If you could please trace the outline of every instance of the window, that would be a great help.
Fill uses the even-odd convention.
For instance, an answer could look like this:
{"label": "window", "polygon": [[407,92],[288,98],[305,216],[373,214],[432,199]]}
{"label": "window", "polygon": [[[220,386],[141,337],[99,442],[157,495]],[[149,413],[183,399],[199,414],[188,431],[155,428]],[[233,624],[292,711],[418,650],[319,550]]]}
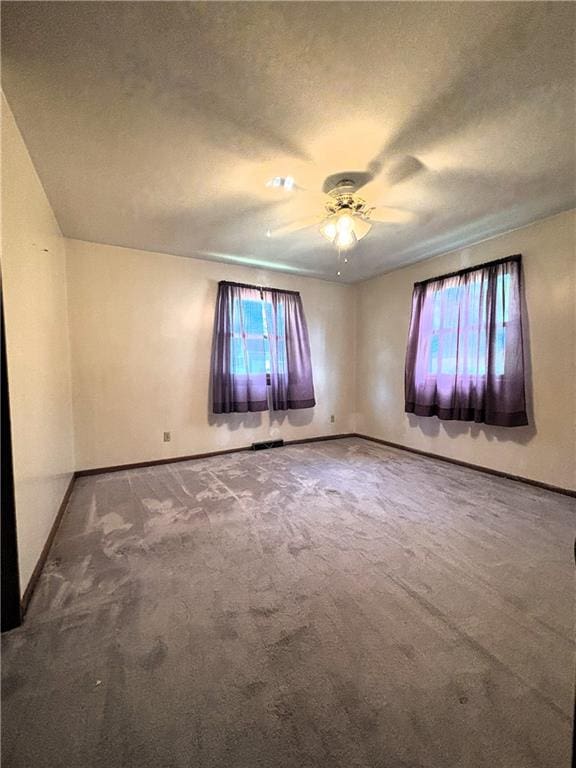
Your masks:
{"label": "window", "polygon": [[520,256],[515,256],[414,284],[411,320],[406,356],[405,383],[405,411],[420,416],[437,416],[441,419],[453,419],[505,426],[527,425],[524,373]]}
{"label": "window", "polygon": [[[473,376],[485,376],[487,372],[487,330],[483,318],[485,309],[483,305],[487,297],[487,282],[478,276],[466,286],[452,285],[434,290],[432,297],[432,322],[428,370],[429,376],[459,374]],[[505,369],[506,331],[509,309],[510,275],[498,275],[496,282],[495,323],[496,327],[494,371],[495,375],[502,376]]]}
{"label": "window", "polygon": [[266,300],[240,298],[235,300],[237,306],[233,314],[234,320],[232,331],[232,372],[237,375],[244,375],[271,374],[271,344],[276,343],[278,373],[286,373],[286,353],[284,319],[284,307],[279,304],[274,318],[272,303]]}
{"label": "window", "polygon": [[219,285],[214,328],[211,371],[213,412],[217,414],[310,408],[315,406],[315,400],[308,332],[300,293],[222,281]]}

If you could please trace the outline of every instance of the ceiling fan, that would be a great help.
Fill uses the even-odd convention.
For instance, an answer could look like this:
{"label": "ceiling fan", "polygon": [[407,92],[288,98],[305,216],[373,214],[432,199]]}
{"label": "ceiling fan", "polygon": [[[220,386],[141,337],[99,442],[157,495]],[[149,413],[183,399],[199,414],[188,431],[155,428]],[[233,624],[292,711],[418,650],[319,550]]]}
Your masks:
{"label": "ceiling fan", "polygon": [[321,195],[299,187],[292,176],[275,176],[266,183],[268,187],[313,197],[309,204],[321,203],[324,212],[296,220],[283,227],[268,231],[268,237],[282,237],[291,233],[318,226],[321,235],[340,251],[352,248],[369,233],[375,223],[399,224],[411,221],[415,217],[411,212],[390,207],[369,205],[366,200],[358,195],[358,190],[367,185],[374,179],[373,174],[366,172],[341,172],[327,177],[324,182]]}

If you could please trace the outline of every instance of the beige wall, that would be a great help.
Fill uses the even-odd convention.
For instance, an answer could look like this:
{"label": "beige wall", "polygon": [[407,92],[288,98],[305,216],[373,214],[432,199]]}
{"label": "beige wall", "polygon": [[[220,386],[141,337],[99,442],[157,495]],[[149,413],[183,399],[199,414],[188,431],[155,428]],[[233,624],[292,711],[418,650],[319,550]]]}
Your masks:
{"label": "beige wall", "polygon": [[7,103],[2,97],[2,286],[5,310],[19,557],[21,590],[25,588],[44,545],[74,469],[74,456],[66,286],[65,243]]}
{"label": "beige wall", "polygon": [[[273,436],[288,440],[353,431],[354,389],[355,291],[353,287],[273,272],[85,242],[68,239],[67,246],[77,468],[82,469],[241,447]],[[217,282],[226,279],[301,291],[309,329],[318,405],[313,409],[276,414],[236,414],[217,417],[209,414],[209,372]],[[163,443],[163,431],[172,431],[172,442]]]}
{"label": "beige wall", "polygon": [[[422,450],[572,489],[576,487],[576,211],[570,211],[468,248],[450,253],[379,277],[358,285],[357,350],[357,426],[359,432]],[[527,311],[526,355],[528,366],[528,389],[531,394],[530,427],[502,428],[425,418],[404,414],[404,361],[413,283],[439,274],[520,252],[523,257]]]}

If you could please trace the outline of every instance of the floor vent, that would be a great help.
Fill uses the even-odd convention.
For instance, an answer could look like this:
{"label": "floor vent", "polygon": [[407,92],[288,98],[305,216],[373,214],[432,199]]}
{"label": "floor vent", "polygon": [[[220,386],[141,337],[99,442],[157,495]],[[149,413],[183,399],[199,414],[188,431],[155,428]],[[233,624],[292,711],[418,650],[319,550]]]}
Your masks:
{"label": "floor vent", "polygon": [[260,450],[272,448],[281,447],[284,445],[284,441],[282,439],[278,440],[273,440],[254,443],[252,445],[252,450],[257,451],[255,450]]}

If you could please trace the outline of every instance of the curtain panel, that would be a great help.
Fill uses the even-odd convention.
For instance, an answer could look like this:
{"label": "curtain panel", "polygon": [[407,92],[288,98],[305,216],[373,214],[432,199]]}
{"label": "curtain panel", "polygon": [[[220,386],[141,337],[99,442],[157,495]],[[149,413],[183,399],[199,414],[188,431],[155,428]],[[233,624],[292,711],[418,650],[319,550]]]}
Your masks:
{"label": "curtain panel", "polygon": [[405,411],[421,416],[436,416],[441,419],[470,421],[508,427],[527,425],[523,349],[521,283],[521,257],[517,255],[414,285],[405,370]]}
{"label": "curtain panel", "polygon": [[218,291],[212,353],[212,405],[214,413],[248,412],[257,411],[297,409],[314,407],[315,401],[308,332],[301,299],[298,293],[226,282],[220,282]]}
{"label": "curtain panel", "polygon": [[212,396],[214,413],[247,412],[266,411],[268,407],[266,370],[262,362],[265,357],[264,341],[257,315],[258,307],[261,313],[261,292],[256,288],[226,283],[220,283],[217,297],[212,356]]}

